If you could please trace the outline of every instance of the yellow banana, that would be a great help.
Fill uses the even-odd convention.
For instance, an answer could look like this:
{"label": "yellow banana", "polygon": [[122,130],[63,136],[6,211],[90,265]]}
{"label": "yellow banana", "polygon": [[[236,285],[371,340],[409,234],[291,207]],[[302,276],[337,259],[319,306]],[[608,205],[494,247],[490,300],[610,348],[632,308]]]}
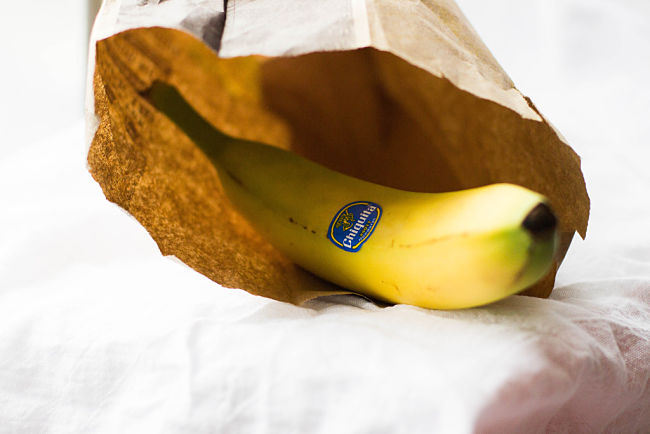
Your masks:
{"label": "yellow banana", "polygon": [[557,243],[556,220],[543,195],[513,184],[499,184],[448,193],[419,193],[398,190],[357,179],[334,171],[287,151],[263,144],[232,138],[216,130],[191,107],[173,87],[157,82],[144,96],[191,138],[216,166],[226,195],[242,215],[274,246],[297,264],[323,278],[350,290],[391,303],[403,303],[438,309],[457,309],[487,304],[518,292],[533,284],[547,273],[552,263]]}

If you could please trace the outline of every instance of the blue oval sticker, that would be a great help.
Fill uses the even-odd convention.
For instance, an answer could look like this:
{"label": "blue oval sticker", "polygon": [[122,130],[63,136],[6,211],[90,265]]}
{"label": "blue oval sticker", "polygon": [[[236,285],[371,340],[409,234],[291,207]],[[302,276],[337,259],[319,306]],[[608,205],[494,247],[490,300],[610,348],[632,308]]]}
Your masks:
{"label": "blue oval sticker", "polygon": [[378,204],[367,201],[358,201],[346,205],[338,211],[330,224],[328,232],[328,238],[338,247],[348,252],[357,252],[369,238],[375,229],[381,217],[381,208]]}

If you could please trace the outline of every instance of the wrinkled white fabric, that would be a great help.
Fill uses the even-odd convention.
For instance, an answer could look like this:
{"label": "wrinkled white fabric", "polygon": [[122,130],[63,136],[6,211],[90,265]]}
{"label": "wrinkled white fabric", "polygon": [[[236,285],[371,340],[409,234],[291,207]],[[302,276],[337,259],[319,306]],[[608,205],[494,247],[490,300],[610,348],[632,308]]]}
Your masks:
{"label": "wrinkled white fabric", "polygon": [[[358,433],[583,432],[642,433],[650,431],[650,181],[646,167],[650,159],[650,87],[650,58],[644,45],[650,38],[646,23],[650,15],[644,2],[463,0],[459,2],[516,83],[558,127],[581,156],[593,207],[587,242],[576,239],[559,274],[557,286],[550,300],[514,296],[488,307],[455,312],[433,311],[404,305],[380,308],[357,297],[329,297],[299,307],[220,287],[179,262],[162,257],[146,231],[120,209],[107,202],[85,169],[83,123],[0,158],[0,433],[136,432],[187,433]],[[595,46],[610,48],[605,55]]]}

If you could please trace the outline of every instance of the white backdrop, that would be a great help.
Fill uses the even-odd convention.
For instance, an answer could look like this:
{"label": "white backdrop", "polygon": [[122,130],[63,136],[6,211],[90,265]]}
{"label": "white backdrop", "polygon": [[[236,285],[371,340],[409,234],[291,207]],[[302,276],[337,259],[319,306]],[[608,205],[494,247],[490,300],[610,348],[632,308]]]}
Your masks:
{"label": "white backdrop", "polygon": [[593,208],[587,241],[574,240],[550,301],[515,296],[489,307],[460,312],[436,312],[404,306],[380,309],[354,298],[336,298],[298,307],[256,297],[239,290],[225,290],[181,264],[162,257],[143,227],[107,201],[85,170],[82,113],[86,6],[81,1],[42,2],[0,5],[0,46],[4,55],[0,76],[0,334],[0,432],[278,432],[282,433],[536,431],[598,432],[608,425],[613,431],[642,432],[650,428],[650,348],[650,176],[645,167],[650,160],[650,49],[650,3],[643,0],[459,0],[460,5],[517,85],[560,130],[581,157]]}

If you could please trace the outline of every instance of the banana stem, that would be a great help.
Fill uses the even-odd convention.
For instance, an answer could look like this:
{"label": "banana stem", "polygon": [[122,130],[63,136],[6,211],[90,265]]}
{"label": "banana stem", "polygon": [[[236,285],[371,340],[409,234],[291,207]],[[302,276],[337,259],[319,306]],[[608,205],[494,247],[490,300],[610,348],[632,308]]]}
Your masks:
{"label": "banana stem", "polygon": [[217,130],[196,111],[182,96],[174,87],[159,81],[155,81],[149,89],[141,94],[146,99],[157,109],[164,114],[178,126],[209,158],[215,162],[219,162],[219,154],[228,144],[238,140]]}

